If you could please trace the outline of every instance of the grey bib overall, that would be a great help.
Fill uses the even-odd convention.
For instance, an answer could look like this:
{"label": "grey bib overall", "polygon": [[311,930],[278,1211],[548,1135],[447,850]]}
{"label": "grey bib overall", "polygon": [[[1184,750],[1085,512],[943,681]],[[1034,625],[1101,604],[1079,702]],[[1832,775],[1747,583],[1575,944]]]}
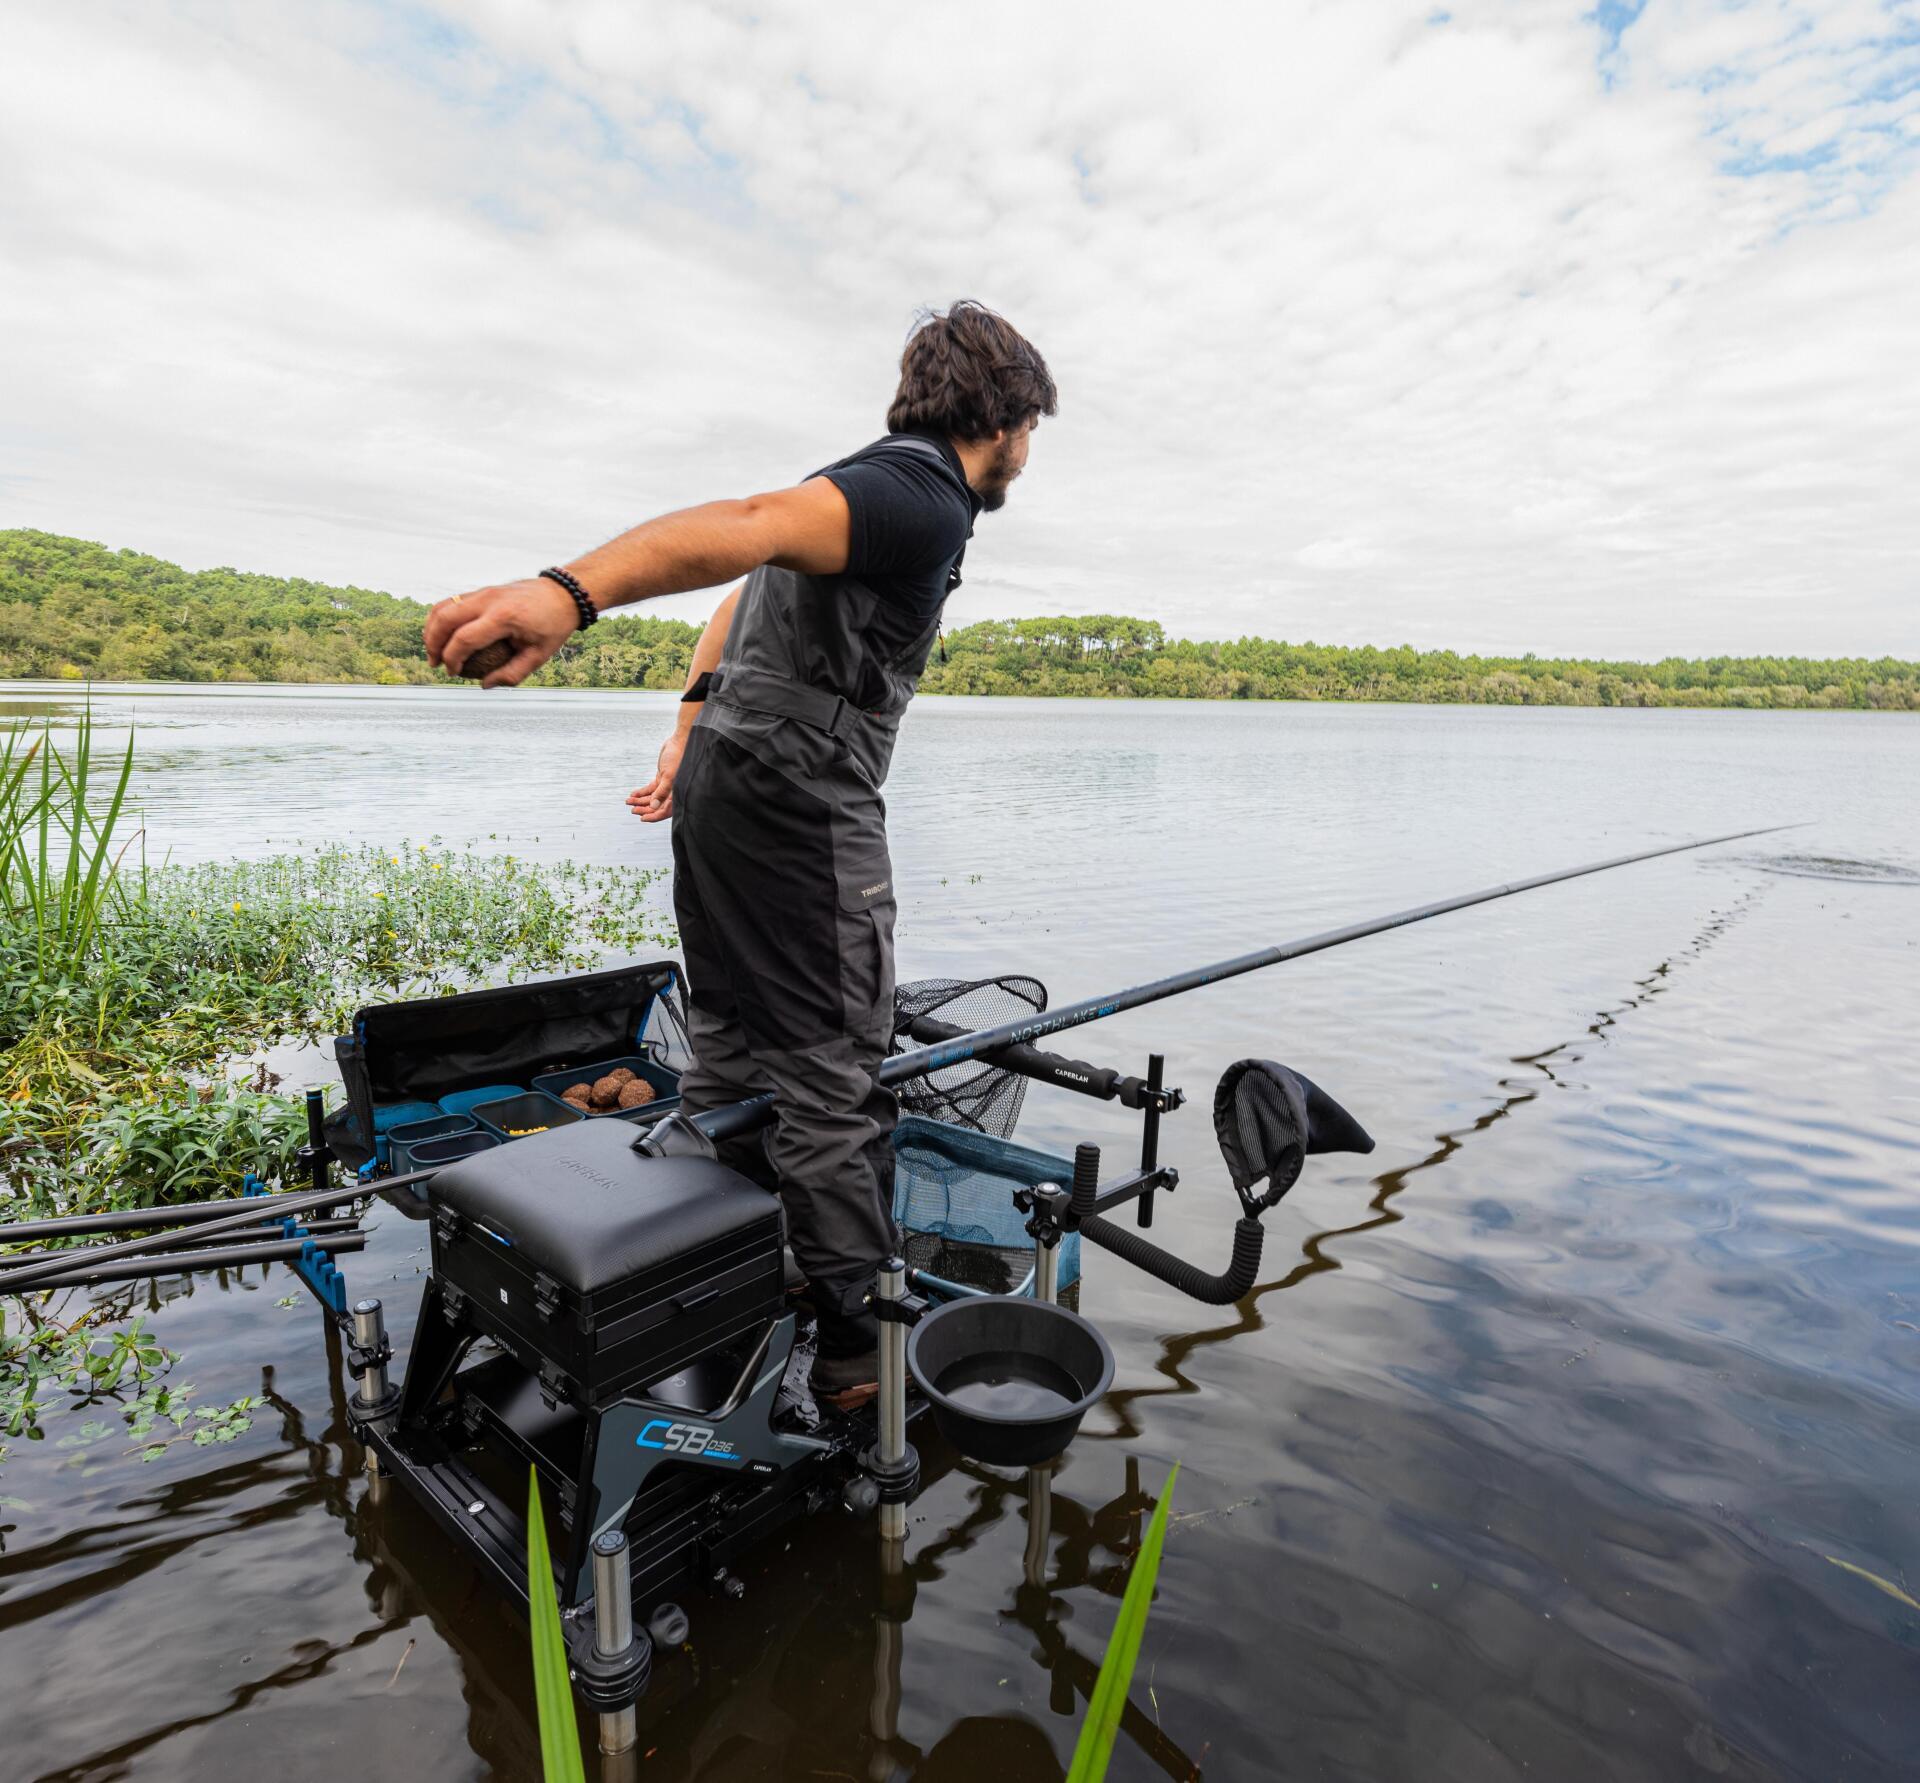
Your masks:
{"label": "grey bib overall", "polygon": [[[765,565],[750,575],[674,783],[674,902],[688,976],[693,1064],[681,1087],[690,1114],[773,1089],[778,1097],[772,1129],[725,1152],[728,1162],[782,1195],[791,1247],[814,1292],[822,1354],[852,1354],[873,1342],[870,1318],[858,1311],[876,1266],[898,1243],[892,1212],[894,1096],[875,1081],[892,1035],[894,890],[881,793],[901,719],[938,632],[938,613],[903,646],[874,643],[880,597],[853,575],[813,577]],[[914,440],[913,447],[943,459],[936,446]]]}

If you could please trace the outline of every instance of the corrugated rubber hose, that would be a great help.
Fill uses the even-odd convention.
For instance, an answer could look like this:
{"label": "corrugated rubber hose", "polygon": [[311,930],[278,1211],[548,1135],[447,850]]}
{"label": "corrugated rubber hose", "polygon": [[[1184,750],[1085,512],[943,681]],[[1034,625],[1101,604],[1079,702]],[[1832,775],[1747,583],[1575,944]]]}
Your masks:
{"label": "corrugated rubber hose", "polygon": [[1224,1274],[1208,1274],[1148,1241],[1137,1233],[1097,1215],[1083,1221],[1078,1229],[1085,1238],[1205,1305],[1227,1305],[1239,1301],[1254,1287],[1258,1277],[1264,1234],[1260,1222],[1244,1216],[1235,1223],[1231,1260]]}

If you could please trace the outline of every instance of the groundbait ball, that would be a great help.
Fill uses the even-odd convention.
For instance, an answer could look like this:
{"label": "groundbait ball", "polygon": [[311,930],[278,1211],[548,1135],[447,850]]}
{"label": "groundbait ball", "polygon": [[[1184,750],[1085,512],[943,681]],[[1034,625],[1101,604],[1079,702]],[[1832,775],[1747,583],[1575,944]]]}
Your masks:
{"label": "groundbait ball", "polygon": [[568,1104],[584,1109],[592,1107],[591,1088],[587,1083],[582,1082],[570,1086],[562,1092],[561,1099]]}
{"label": "groundbait ball", "polygon": [[600,1078],[593,1083],[591,1090],[592,1104],[598,1108],[607,1109],[615,1107],[623,1084],[616,1076],[610,1074]]}
{"label": "groundbait ball", "polygon": [[460,671],[461,677],[469,679],[481,679],[503,667],[515,655],[515,648],[511,640],[501,639],[477,648],[467,656]]}
{"label": "groundbait ball", "polygon": [[642,1079],[631,1078],[620,1090],[618,1096],[618,1107],[623,1110],[643,1106],[655,1099],[654,1087]]}
{"label": "groundbait ball", "polygon": [[627,1067],[619,1066],[607,1074],[606,1081],[616,1082],[622,1087],[635,1080],[635,1073]]}

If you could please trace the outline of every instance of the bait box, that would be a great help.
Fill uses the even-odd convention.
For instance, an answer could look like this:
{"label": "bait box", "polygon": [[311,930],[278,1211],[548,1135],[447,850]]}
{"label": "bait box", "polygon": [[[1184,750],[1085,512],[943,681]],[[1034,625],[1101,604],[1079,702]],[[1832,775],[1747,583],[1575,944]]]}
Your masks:
{"label": "bait box", "polygon": [[650,1157],[633,1151],[633,1132],[625,1123],[578,1120],[444,1168],[431,1182],[432,1266],[453,1317],[491,1338],[537,1378],[544,1395],[580,1406],[602,1406],[668,1377],[716,1349],[754,1338],[784,1310],[783,1225],[778,1200],[710,1157]]}
{"label": "bait box", "polygon": [[471,1112],[477,1121],[504,1140],[523,1138],[580,1120],[581,1113],[555,1097],[536,1091],[525,1091],[473,1104]]}
{"label": "bait box", "polygon": [[401,1123],[388,1128],[384,1136],[391,1166],[396,1173],[404,1173],[415,1167],[412,1161],[414,1147],[431,1140],[469,1133],[475,1130],[475,1123],[467,1116],[442,1113]]}
{"label": "bait box", "polygon": [[[534,1078],[533,1088],[560,1099],[567,1089],[578,1083],[591,1084],[599,1078],[623,1067],[650,1085],[655,1091],[654,1100],[641,1106],[650,1111],[678,1099],[679,1074],[646,1056],[631,1055],[544,1073]],[[608,1110],[595,1109],[584,1111],[590,1119],[636,1111],[616,1109]]]}
{"label": "bait box", "polygon": [[473,1117],[477,1108],[484,1104],[506,1100],[525,1093],[525,1085],[520,1083],[495,1083],[479,1087],[453,1092],[441,1098],[438,1105],[445,1114],[460,1117]]}
{"label": "bait box", "polygon": [[502,1142],[496,1135],[476,1128],[421,1141],[409,1147],[409,1169],[423,1169],[440,1167],[500,1146]]}

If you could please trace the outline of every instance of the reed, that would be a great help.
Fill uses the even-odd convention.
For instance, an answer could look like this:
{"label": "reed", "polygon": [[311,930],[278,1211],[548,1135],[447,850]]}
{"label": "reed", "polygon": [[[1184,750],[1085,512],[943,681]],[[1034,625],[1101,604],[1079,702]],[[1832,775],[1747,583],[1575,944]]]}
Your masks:
{"label": "reed", "polygon": [[1067,1783],[1100,1783],[1107,1773],[1148,1618],[1161,1557],[1170,1502],[1179,1467],[1176,1462],[1163,1489],[1135,1562],[1095,1685],[1067,1776]]}
{"label": "reed", "polygon": [[119,869],[130,839],[115,843],[133,770],[134,742],[131,732],[119,762],[96,763],[94,721],[86,708],[62,748],[49,721],[36,734],[25,723],[14,723],[0,741],[0,909],[10,929],[32,940],[33,971],[41,981],[77,975],[94,957],[108,921],[129,915],[132,901]]}
{"label": "reed", "polygon": [[528,1585],[537,1718],[545,1783],[585,1783],[565,1642],[559,1619],[553,1573],[536,1470],[530,1466],[527,1525]]}

